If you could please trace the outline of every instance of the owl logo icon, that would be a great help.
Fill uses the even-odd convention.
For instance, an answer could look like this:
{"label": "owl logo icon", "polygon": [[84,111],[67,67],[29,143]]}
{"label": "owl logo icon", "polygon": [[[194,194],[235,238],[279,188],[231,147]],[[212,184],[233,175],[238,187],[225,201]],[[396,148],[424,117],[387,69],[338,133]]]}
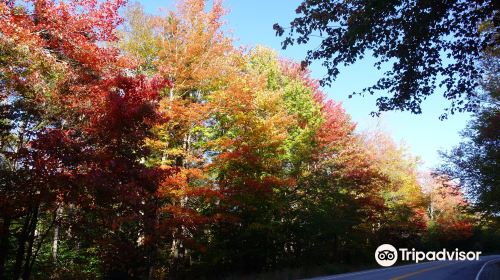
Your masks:
{"label": "owl logo icon", "polygon": [[397,249],[393,246],[389,244],[382,244],[376,249],[375,254],[375,259],[379,265],[386,267],[391,266],[395,264],[398,258],[398,256]]}

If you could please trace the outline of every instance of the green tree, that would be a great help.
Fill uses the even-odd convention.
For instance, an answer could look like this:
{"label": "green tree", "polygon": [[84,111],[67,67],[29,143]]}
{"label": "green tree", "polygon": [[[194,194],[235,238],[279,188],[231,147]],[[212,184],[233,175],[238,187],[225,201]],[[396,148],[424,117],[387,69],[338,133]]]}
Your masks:
{"label": "green tree", "polygon": [[498,171],[500,168],[500,152],[498,148],[500,145],[500,110],[498,106],[498,99],[491,97],[496,105],[484,109],[475,115],[461,135],[464,139],[460,144],[449,151],[441,154],[444,161],[443,165],[439,168],[439,172],[446,174],[454,179],[459,179],[460,185],[464,187],[467,194],[469,194],[478,210],[496,216],[500,215],[500,179]]}
{"label": "green tree", "polygon": [[[482,57],[480,66],[485,74],[481,81],[481,95],[477,98],[481,105],[480,110],[475,114],[461,134],[463,141],[449,151],[441,153],[444,163],[437,171],[460,181],[460,185],[464,188],[464,192],[470,196],[477,210],[486,212],[490,216],[500,217],[500,179],[498,171],[500,167],[500,77],[500,47],[496,45],[485,50]],[[495,28],[492,25],[482,26],[487,31]]]}

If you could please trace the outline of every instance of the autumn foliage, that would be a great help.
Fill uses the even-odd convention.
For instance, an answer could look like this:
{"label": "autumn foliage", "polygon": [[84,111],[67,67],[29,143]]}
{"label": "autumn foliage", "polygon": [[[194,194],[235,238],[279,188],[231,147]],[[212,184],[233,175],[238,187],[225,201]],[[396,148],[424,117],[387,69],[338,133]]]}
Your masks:
{"label": "autumn foliage", "polygon": [[[34,0],[24,2],[0,1],[0,278],[21,279],[147,279],[216,278],[233,273],[249,273],[292,266],[316,265],[329,262],[354,264],[370,262],[373,248],[383,241],[410,246],[418,243],[430,227],[448,239],[461,240],[471,237],[473,219],[465,214],[467,204],[462,195],[439,179],[431,179],[439,186],[425,193],[418,179],[417,162],[385,135],[360,134],[341,104],[327,99],[316,81],[296,63],[280,58],[271,50],[261,47],[245,50],[234,47],[230,36],[223,32],[224,7],[216,0],[209,9],[203,0],[180,1],[177,10],[161,15],[149,15],[138,5],[125,6],[122,1],[74,1]],[[126,21],[118,15],[123,7]]]}

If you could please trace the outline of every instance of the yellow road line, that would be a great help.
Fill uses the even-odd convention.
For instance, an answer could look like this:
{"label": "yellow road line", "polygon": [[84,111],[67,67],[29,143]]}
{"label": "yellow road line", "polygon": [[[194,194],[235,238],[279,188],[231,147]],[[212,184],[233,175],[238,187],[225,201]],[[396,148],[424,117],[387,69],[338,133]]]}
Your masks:
{"label": "yellow road line", "polygon": [[422,273],[440,268],[453,264],[454,263],[447,263],[445,264],[439,265],[424,269],[415,271],[410,273],[405,274],[394,278],[389,279],[391,280],[400,280],[406,278]]}

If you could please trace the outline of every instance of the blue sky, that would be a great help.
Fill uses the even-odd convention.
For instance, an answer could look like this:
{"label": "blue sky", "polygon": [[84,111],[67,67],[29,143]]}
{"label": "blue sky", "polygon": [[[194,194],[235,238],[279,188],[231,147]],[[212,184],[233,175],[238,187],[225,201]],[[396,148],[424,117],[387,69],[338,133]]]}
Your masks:
{"label": "blue sky", "polygon": [[[459,131],[464,128],[471,115],[465,114],[450,115],[447,120],[441,121],[438,118],[449,105],[448,101],[442,97],[441,90],[437,89],[436,93],[422,103],[423,114],[413,115],[407,112],[386,112],[379,118],[373,118],[368,114],[377,109],[375,104],[376,96],[355,96],[349,100],[348,95],[355,91],[359,92],[365,87],[371,85],[381,77],[382,72],[377,70],[373,67],[374,59],[367,55],[365,59],[345,68],[341,69],[340,74],[332,86],[323,89],[329,98],[342,102],[347,111],[358,124],[359,129],[368,129],[378,124],[398,142],[402,141],[410,148],[412,153],[420,157],[423,162],[422,168],[430,168],[439,164],[438,149],[449,149],[460,141]],[[280,49],[281,38],[276,37],[272,26],[275,22],[285,26],[295,17],[295,10],[301,0],[224,0],[229,13],[226,17],[227,28],[236,40],[235,44],[251,47],[257,45],[263,45],[276,49],[281,56],[299,60],[303,59],[308,48],[315,47],[314,43],[307,46],[301,45],[292,47],[284,51]],[[159,8],[171,9],[175,7],[174,1],[170,0],[159,1],[149,0],[140,1],[148,12],[158,13]],[[321,78],[325,73],[319,62],[311,66],[312,75],[317,78]]]}

